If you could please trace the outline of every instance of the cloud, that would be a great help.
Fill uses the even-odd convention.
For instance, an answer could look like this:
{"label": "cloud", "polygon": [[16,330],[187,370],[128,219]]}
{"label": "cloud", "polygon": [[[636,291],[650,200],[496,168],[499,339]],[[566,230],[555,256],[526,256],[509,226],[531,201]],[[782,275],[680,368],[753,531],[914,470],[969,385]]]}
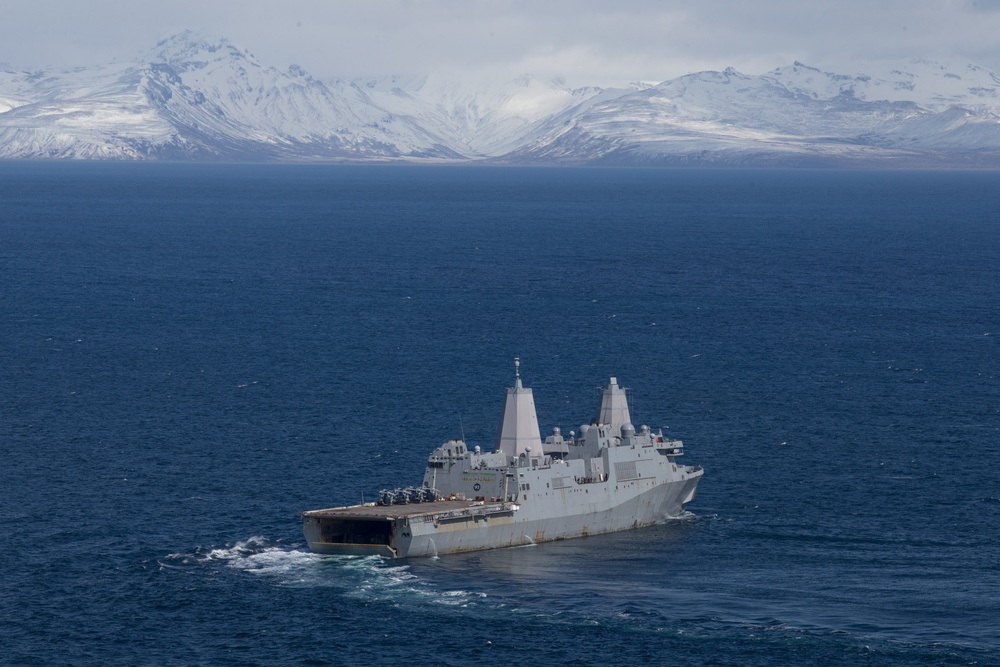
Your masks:
{"label": "cloud", "polygon": [[1000,12],[1000,0],[970,0],[967,4],[969,9],[975,12]]}
{"label": "cloud", "polygon": [[998,70],[995,35],[1000,33],[1000,0],[842,0],[836,3],[803,3],[799,0],[762,0],[754,3],[732,0],[616,0],[545,0],[329,0],[241,1],[173,0],[169,3],[138,3],[122,0],[7,0],[0,30],[0,60],[19,65],[91,64],[116,58],[127,59],[150,48],[159,39],[188,28],[207,34],[222,36],[257,55],[262,62],[280,67],[295,63],[323,78],[458,71],[486,77],[530,72],[540,76],[564,75],[571,84],[615,85],[634,80],[662,80],[695,70],[731,67],[756,74],[796,60],[824,66],[843,66],[872,59],[960,57]]}

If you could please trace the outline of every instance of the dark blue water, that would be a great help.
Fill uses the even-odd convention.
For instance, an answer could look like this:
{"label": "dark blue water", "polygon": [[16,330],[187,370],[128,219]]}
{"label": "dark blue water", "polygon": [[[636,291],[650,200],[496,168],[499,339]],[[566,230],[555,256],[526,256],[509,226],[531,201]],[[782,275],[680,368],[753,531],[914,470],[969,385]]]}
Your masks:
{"label": "dark blue water", "polygon": [[[353,664],[1000,665],[1000,173],[457,169],[6,163],[0,170],[0,661],[10,665],[349,665]],[[369,499],[380,488],[418,482],[429,450],[463,431],[471,443],[489,445],[516,354],[544,428],[574,429],[591,416],[609,374],[632,388],[633,418],[686,441],[686,462],[707,468],[689,519],[641,531],[507,550],[405,562],[314,556],[305,551],[296,511]]]}

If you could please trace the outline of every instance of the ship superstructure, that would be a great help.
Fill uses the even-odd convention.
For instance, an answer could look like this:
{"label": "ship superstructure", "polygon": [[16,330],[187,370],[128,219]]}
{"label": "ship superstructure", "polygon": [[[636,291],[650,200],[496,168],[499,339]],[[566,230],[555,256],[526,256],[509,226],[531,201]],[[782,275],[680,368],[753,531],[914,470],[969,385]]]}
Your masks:
{"label": "ship superstructure", "polygon": [[430,454],[421,486],[381,492],[376,503],[303,512],[304,532],[311,551],[328,554],[376,554],[393,558],[427,556],[518,545],[618,531],[652,525],[682,515],[703,472],[700,466],[681,465],[676,459],[683,454],[683,443],[641,426],[637,431],[632,424],[626,394],[614,376],[603,390],[599,411],[592,421],[564,437],[558,427],[542,441],[531,389],[523,386],[519,371],[519,360],[515,359],[515,383],[507,390],[494,450],[487,452],[460,439],[445,442]]}

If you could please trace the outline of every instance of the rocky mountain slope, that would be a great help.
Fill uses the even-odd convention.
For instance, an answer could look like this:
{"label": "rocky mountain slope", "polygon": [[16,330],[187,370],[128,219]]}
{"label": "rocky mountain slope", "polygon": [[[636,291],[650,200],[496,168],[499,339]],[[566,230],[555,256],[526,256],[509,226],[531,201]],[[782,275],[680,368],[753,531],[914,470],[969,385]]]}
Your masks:
{"label": "rocky mountain slope", "polygon": [[205,41],[186,33],[168,39],[131,63],[30,72],[0,66],[0,158],[164,159],[181,160],[328,161],[334,160],[485,161],[524,164],[616,164],[1000,166],[1000,77],[975,65],[921,61],[873,66],[868,73],[847,75],[827,72],[798,63],[754,77],[733,70],[694,73],[655,85],[637,85],[624,89],[570,88],[561,81],[543,81],[527,76],[504,82],[468,82],[426,77],[390,77],[360,81],[320,81],[294,65],[283,71],[269,67],[225,40]]}

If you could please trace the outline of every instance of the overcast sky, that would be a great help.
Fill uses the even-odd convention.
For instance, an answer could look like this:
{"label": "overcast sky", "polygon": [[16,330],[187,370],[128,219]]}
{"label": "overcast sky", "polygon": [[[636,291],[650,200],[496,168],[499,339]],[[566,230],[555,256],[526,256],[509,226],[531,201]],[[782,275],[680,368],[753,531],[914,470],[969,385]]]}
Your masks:
{"label": "overcast sky", "polygon": [[429,0],[36,0],[3,0],[0,16],[0,62],[21,68],[105,63],[113,59],[128,60],[152,48],[158,40],[189,28],[209,38],[223,37],[254,54],[264,64],[284,68],[294,62],[319,78],[350,78],[373,75],[465,72],[484,77],[529,73],[544,76],[563,75],[572,85],[617,85],[635,80],[660,81],[693,71],[731,67],[755,75],[794,61],[845,70],[872,59],[915,58],[960,58],[1000,72],[1000,0]]}

